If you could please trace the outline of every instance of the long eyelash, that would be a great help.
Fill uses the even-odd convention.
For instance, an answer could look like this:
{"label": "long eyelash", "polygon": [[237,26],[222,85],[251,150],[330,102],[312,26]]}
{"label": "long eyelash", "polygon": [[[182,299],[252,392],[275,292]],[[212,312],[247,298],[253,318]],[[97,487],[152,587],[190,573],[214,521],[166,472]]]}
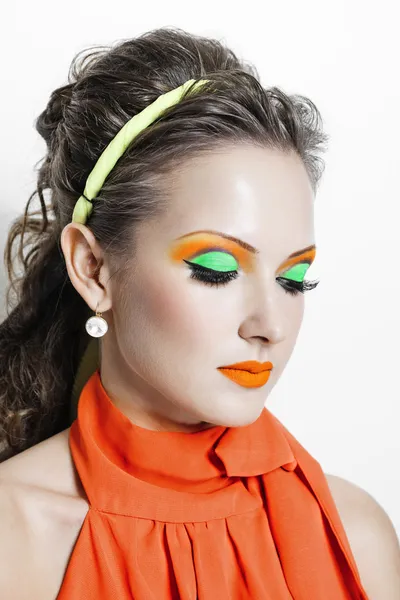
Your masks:
{"label": "long eyelash", "polygon": [[191,271],[190,278],[198,280],[208,285],[217,287],[226,285],[228,283],[232,280],[238,278],[238,271],[219,272],[211,269],[183,260],[190,267]]}
{"label": "long eyelash", "polygon": [[315,289],[320,282],[319,280],[310,281],[308,280],[304,280],[301,282],[285,279],[287,278],[278,277],[276,281],[280,281],[284,283],[283,289],[288,293],[292,295],[296,295],[299,293],[304,293],[313,289]]}
{"label": "long eyelash", "polygon": [[[238,278],[238,271],[219,272],[184,260],[191,270],[190,278],[200,281],[207,285],[215,287],[224,286],[232,280]],[[294,296],[316,288],[319,283],[319,280],[312,281],[304,280],[303,282],[299,282],[280,277],[276,279],[284,283],[283,289],[288,293]]]}

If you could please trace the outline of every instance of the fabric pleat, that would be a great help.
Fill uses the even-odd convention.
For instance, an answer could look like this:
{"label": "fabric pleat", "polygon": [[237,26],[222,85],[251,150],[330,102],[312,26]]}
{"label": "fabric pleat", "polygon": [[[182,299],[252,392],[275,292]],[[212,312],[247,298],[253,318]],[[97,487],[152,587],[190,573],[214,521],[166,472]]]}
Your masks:
{"label": "fabric pleat", "polygon": [[77,417],[70,428],[70,448],[73,460],[87,496],[89,507],[65,572],[58,600],[215,600],[368,600],[342,524],[324,474],[319,464],[265,407],[256,422],[247,426],[231,428],[219,426],[193,433],[151,431],[135,425],[113,404],[102,384],[98,369],[86,383],[79,397]]}

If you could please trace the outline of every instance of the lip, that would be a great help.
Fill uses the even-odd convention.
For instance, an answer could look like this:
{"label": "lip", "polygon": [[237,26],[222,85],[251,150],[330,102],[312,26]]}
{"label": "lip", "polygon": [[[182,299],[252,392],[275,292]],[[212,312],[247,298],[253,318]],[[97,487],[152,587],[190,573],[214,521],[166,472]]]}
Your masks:
{"label": "lip", "polygon": [[273,366],[272,362],[266,362],[262,363],[254,360],[248,360],[250,361],[245,361],[221,367],[219,368],[224,369],[234,369],[246,371],[256,374],[263,372],[263,371],[272,370]]}
{"label": "lip", "polygon": [[243,362],[237,363],[218,368],[222,374],[241,386],[249,388],[260,387],[266,384],[273,368],[273,364],[270,362],[261,363],[257,361],[245,361]]}

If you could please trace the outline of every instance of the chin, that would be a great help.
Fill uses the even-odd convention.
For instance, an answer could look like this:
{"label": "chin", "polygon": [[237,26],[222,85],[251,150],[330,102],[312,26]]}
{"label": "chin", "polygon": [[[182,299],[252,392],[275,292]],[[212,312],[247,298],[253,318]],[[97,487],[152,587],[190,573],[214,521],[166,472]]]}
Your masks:
{"label": "chin", "polygon": [[206,421],[203,421],[204,429],[215,426],[232,427],[242,427],[250,425],[257,420],[260,416],[264,407],[264,402],[261,404],[251,406],[253,407],[248,407],[244,410],[230,410],[229,413],[224,414],[222,410],[220,415],[214,414],[213,417]]}

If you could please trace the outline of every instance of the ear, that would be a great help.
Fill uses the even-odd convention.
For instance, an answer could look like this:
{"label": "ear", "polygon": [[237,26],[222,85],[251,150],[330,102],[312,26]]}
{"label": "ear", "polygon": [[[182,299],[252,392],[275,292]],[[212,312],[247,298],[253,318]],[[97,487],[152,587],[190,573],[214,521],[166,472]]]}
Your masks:
{"label": "ear", "polygon": [[112,308],[110,288],[106,285],[111,276],[103,251],[90,229],[83,225],[75,222],[67,225],[63,230],[61,236],[61,245],[65,260],[68,274],[74,287],[94,312],[98,306],[98,311],[104,313]]}

